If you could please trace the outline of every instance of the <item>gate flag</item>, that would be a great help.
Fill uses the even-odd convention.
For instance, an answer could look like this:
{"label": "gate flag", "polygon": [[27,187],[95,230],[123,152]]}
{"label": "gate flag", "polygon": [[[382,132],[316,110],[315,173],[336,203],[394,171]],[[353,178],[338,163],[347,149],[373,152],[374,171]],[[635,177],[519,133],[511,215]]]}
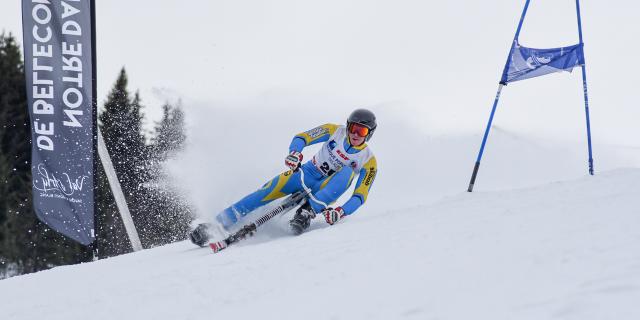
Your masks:
{"label": "gate flag", "polygon": [[539,49],[529,48],[521,46],[516,39],[513,43],[501,80],[502,84],[531,78],[557,72],[566,71],[571,72],[574,67],[584,65],[583,43],[566,47],[546,49]]}
{"label": "gate flag", "polygon": [[580,66],[582,71],[582,79],[585,108],[588,155],[588,169],[590,175],[594,175],[593,155],[591,139],[591,130],[586,71],[582,25],[579,0],[575,0],[579,41],[576,45],[558,48],[538,49],[521,46],[519,42],[519,35],[531,0],[526,0],[507,59],[499,84],[481,144],[467,191],[472,192],[475,184],[481,161],[503,87],[512,82],[528,79],[556,72],[566,71],[571,72],[574,67]]}
{"label": "gate flag", "polygon": [[43,0],[23,0],[22,4],[26,84],[32,132],[32,183],[34,209],[39,219],[55,230],[85,245],[91,244],[94,240],[94,139],[96,126],[94,102],[94,74],[93,55],[92,0],[57,1]]}

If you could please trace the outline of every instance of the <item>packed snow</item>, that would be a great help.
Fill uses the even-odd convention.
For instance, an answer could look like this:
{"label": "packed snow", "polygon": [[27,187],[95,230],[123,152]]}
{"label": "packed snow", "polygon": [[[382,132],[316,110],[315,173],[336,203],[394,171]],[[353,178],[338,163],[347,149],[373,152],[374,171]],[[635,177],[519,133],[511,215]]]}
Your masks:
{"label": "packed snow", "polygon": [[309,232],[297,237],[288,234],[285,216],[273,221],[254,237],[217,254],[194,246],[187,241],[92,263],[56,268],[52,270],[8,279],[0,282],[3,319],[227,319],[232,318],[299,319],[633,319],[640,317],[636,304],[640,299],[640,219],[639,214],[640,169],[620,169],[595,176],[515,190],[469,193],[461,192],[430,204],[404,206],[389,211],[370,206],[332,227],[316,218]]}

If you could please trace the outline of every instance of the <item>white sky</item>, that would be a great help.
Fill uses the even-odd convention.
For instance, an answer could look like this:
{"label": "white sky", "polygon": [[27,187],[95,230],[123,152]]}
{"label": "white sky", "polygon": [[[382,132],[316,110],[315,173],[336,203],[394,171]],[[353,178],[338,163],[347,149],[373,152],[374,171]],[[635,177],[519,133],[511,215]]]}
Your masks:
{"label": "white sky", "polygon": [[[159,104],[183,98],[187,109],[191,100],[210,104],[215,100],[235,99],[268,93],[282,96],[295,95],[301,100],[323,97],[361,105],[374,105],[391,101],[402,102],[419,124],[435,130],[464,129],[482,131],[524,1],[431,1],[349,0],[303,1],[287,0],[189,1],[149,1],[97,0],[99,101],[103,102],[120,68],[127,66],[132,90],[139,89],[152,117],[157,117]],[[582,8],[594,133],[599,138],[631,145],[638,136],[636,122],[640,115],[634,99],[636,77],[640,68],[632,63],[640,48],[635,40],[640,38],[640,28],[637,24],[638,3],[627,0],[618,2],[583,1]],[[564,133],[563,128],[584,129],[581,80],[579,71],[571,75],[553,75],[511,85],[505,89],[495,124],[529,131],[551,130],[553,134]],[[574,44],[577,40],[575,2],[571,0],[533,0],[520,38],[524,45],[538,47],[550,47]],[[20,0],[3,0],[0,10],[0,27],[21,37]]]}
{"label": "white sky", "polygon": [[[220,153],[261,156],[261,163],[274,164],[261,168],[248,167],[240,178],[225,172],[220,180],[240,179],[239,184],[257,185],[275,172],[293,134],[321,123],[342,121],[354,107],[370,107],[380,115],[376,149],[382,161],[413,152],[420,142],[407,149],[394,149],[417,129],[430,135],[474,134],[473,141],[464,141],[464,164],[449,170],[462,173],[458,184],[463,191],[472,166],[524,2],[509,0],[478,1],[370,0],[336,0],[314,1],[290,0],[235,0],[151,1],[97,0],[99,102],[103,102],[121,67],[126,65],[132,90],[139,89],[148,115],[157,120],[161,102],[182,100],[191,124],[192,155],[198,155],[180,166],[197,168],[186,177],[196,177],[204,159],[218,168],[235,168],[231,158],[220,158]],[[581,1],[596,168],[615,168],[618,164],[601,162],[606,144],[640,147],[640,112],[636,98],[639,68],[636,62],[640,46],[639,4],[635,1]],[[494,124],[504,132],[518,136],[536,134],[549,140],[530,140],[544,144],[555,139],[569,142],[581,152],[586,152],[584,108],[580,70],[567,74],[556,74],[511,84],[504,89]],[[533,0],[520,37],[521,44],[532,47],[553,47],[578,43],[574,0]],[[20,0],[4,0],[0,6],[0,27],[21,37]],[[447,164],[452,156],[425,149],[419,153],[435,163]],[[530,160],[512,159],[509,165],[521,165],[513,174],[536,166],[534,153]],[[243,151],[242,144],[264,136],[273,139],[251,147],[254,152]],[[582,154],[572,170],[582,175],[586,170],[586,155]],[[234,188],[224,204],[249,190],[245,188]],[[489,142],[487,157],[499,147]],[[219,182],[215,183],[221,193],[230,188]],[[226,137],[234,137],[238,142],[221,142]],[[507,153],[519,153],[517,145]],[[564,156],[557,148],[553,156]],[[383,140],[396,146],[382,145]],[[215,180],[204,174],[206,181]],[[412,137],[412,144],[421,138]]]}

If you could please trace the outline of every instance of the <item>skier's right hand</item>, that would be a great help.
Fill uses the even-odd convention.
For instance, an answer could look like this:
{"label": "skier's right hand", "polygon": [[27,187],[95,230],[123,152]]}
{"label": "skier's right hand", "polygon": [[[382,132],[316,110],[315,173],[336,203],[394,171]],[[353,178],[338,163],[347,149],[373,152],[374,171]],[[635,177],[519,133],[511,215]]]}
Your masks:
{"label": "skier's right hand", "polygon": [[285,165],[294,171],[298,169],[298,168],[301,164],[303,157],[302,153],[295,151],[291,151],[289,155],[285,158]]}

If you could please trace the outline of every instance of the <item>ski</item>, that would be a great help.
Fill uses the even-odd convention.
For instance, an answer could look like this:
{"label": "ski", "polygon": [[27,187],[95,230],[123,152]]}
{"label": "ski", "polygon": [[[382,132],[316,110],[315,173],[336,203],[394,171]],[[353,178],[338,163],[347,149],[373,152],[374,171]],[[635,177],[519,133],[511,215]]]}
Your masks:
{"label": "ski", "polygon": [[257,230],[257,228],[276,216],[283,213],[287,212],[302,203],[309,194],[310,190],[307,190],[294,193],[281,204],[265,214],[255,221],[243,227],[239,230],[222,241],[210,242],[209,247],[214,251],[212,252],[217,253],[231,245],[248,237],[253,236]]}

